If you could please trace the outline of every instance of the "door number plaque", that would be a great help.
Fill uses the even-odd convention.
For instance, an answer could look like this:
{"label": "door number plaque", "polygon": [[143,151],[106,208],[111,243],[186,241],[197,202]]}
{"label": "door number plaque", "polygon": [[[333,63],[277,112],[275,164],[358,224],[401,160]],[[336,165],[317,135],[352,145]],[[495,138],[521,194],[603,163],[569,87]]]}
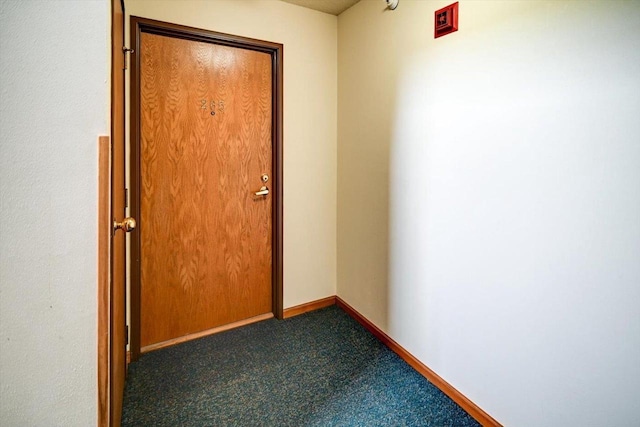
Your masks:
{"label": "door number plaque", "polygon": [[213,117],[216,113],[216,112],[220,113],[224,112],[225,104],[223,100],[217,100],[219,101],[214,100],[200,99],[200,108],[203,110],[210,110],[210,113]]}

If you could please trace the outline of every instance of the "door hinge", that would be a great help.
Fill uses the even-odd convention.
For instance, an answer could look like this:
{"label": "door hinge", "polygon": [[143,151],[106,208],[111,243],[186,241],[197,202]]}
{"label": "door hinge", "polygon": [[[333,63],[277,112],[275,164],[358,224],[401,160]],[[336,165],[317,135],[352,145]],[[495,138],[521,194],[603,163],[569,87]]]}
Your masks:
{"label": "door hinge", "polygon": [[128,68],[128,58],[127,53],[133,54],[135,52],[134,49],[126,48],[128,47],[124,46],[122,48],[124,59],[124,70],[127,70]]}
{"label": "door hinge", "polygon": [[124,341],[126,341],[126,345],[129,345],[129,325],[126,325],[125,336],[126,340]]}

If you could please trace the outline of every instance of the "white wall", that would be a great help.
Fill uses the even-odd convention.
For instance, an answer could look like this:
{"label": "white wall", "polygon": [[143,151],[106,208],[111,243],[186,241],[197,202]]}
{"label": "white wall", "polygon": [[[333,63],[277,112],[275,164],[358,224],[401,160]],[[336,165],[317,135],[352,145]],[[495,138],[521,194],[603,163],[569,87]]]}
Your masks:
{"label": "white wall", "polygon": [[109,133],[109,2],[103,0],[75,2],[12,1],[2,0],[0,4],[0,361],[0,424],[8,426],[87,426],[95,424],[97,391],[96,376],[96,314],[97,136]]}
{"label": "white wall", "polygon": [[452,2],[402,0],[396,12],[384,12],[383,1],[362,1],[339,16],[338,236],[338,294],[502,424],[517,426],[633,426],[639,422],[640,356],[640,3],[605,1],[460,1],[460,31],[433,40],[433,11]]}
{"label": "white wall", "polygon": [[285,308],[336,294],[336,233],[337,197],[336,193],[337,145],[337,20],[335,16],[277,1],[234,0],[201,1],[195,0],[126,0],[126,12],[128,16],[138,16],[284,44],[284,294]]}

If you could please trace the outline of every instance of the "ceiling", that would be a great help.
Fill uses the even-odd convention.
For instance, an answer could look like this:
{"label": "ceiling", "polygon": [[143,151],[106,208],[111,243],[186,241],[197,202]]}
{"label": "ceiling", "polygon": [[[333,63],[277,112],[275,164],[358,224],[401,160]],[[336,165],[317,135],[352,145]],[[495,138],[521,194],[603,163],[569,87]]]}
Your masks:
{"label": "ceiling", "polygon": [[282,1],[293,4],[305,7],[334,15],[338,15],[356,3],[361,0],[280,0]]}

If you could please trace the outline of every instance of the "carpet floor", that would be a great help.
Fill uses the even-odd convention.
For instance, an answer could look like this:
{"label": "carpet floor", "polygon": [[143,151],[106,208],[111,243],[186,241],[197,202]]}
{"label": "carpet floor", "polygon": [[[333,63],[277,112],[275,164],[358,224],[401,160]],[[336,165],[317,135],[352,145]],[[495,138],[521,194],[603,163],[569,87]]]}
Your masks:
{"label": "carpet floor", "polygon": [[122,426],[448,426],[479,426],[477,422],[438,389],[408,365],[341,309],[333,306],[284,320],[268,320],[146,354],[130,365],[125,391]]}

